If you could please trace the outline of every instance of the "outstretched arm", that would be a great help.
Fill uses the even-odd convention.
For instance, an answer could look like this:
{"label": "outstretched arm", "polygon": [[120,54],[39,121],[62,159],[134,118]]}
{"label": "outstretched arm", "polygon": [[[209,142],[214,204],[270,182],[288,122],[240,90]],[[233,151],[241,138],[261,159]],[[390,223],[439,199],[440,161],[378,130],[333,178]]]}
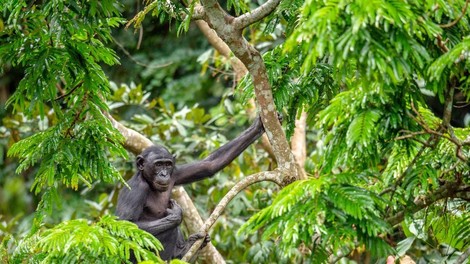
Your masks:
{"label": "outstretched arm", "polygon": [[225,167],[239,155],[251,144],[264,133],[264,128],[259,116],[257,117],[252,125],[236,138],[213,152],[206,158],[204,160],[184,165],[178,167],[174,173],[175,181],[175,185],[190,183],[204,179],[213,175]]}

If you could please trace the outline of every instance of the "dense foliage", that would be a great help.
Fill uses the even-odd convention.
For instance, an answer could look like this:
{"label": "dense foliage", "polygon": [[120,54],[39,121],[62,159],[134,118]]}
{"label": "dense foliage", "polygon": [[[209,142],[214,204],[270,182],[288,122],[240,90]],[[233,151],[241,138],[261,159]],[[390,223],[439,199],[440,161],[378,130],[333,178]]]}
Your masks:
{"label": "dense foliage", "polygon": [[[470,247],[470,192],[468,128],[453,128],[446,117],[436,117],[425,102],[422,91],[431,91],[445,104],[457,93],[469,94],[468,85],[470,18],[465,0],[388,1],[382,0],[282,1],[270,16],[246,30],[246,38],[262,52],[278,110],[284,112],[286,134],[294,134],[294,121],[304,111],[308,113],[306,178],[280,189],[269,183],[261,183],[239,194],[212,229],[212,241],[227,261],[264,263],[335,262],[342,258],[359,263],[384,260],[389,256],[409,256],[416,261],[435,263],[462,263]],[[126,259],[131,248],[138,258],[160,261],[152,252],[160,248],[159,242],[130,224],[117,221],[112,217],[118,191],[134,169],[132,160],[121,145],[123,139],[103,114],[109,112],[125,125],[170,148],[181,164],[202,157],[231,138],[246,125],[253,85],[249,74],[232,90],[234,82],[228,59],[213,51],[190,20],[197,0],[184,7],[184,2],[150,1],[143,7],[139,1],[24,1],[0,0],[0,107],[0,143],[0,216],[1,260],[10,264],[24,261],[95,262],[109,263]],[[189,186],[188,191],[205,218],[235,182],[246,175],[271,169],[276,164],[259,148],[252,147],[215,178]],[[234,16],[253,9],[266,1],[229,1],[224,6]],[[124,18],[131,21],[135,29],[124,29]]]}
{"label": "dense foliage", "polygon": [[[399,232],[403,232],[410,239],[433,245],[443,244],[464,252],[469,246],[469,228],[470,220],[468,200],[457,198],[440,201],[434,197],[449,189],[441,187],[446,184],[463,187],[462,192],[469,196],[468,148],[464,142],[468,136],[468,129],[449,129],[443,135],[435,132],[440,130],[440,121],[435,119],[423,103],[420,83],[444,100],[452,88],[467,94],[468,84],[468,59],[467,55],[469,27],[465,1],[428,1],[424,3],[417,1],[307,1],[302,6],[298,26],[283,46],[285,54],[300,53],[301,66],[298,72],[314,73],[319,61],[327,61],[334,69],[332,76],[341,85],[341,90],[317,116],[313,126],[319,129],[322,156],[314,156],[315,168],[311,171],[316,177],[285,188],[271,206],[254,216],[245,227],[251,229],[266,228],[265,235],[282,237],[280,244],[285,250],[307,244],[317,258],[316,252],[338,252],[363,246],[375,256],[382,257],[392,253],[394,243],[401,245]],[[455,259],[460,254],[452,249],[438,259],[435,251],[428,255],[411,250],[409,254],[417,254],[432,262]],[[413,244],[408,242],[406,250],[395,252],[402,256]],[[392,236],[385,241],[381,234]],[[314,234],[320,234],[321,239],[315,240]],[[432,203],[422,207],[423,200]],[[400,230],[393,226],[401,222]],[[425,207],[426,211],[415,212]]]}
{"label": "dense foliage", "polygon": [[105,216],[97,222],[91,225],[84,219],[77,219],[63,222],[54,227],[43,232],[38,232],[24,240],[18,245],[14,255],[9,258],[14,263],[37,263],[41,262],[46,263],[115,263],[126,262],[132,253],[139,262],[145,259],[157,262],[161,262],[158,257],[158,250],[162,249],[160,242],[150,234],[140,229],[132,223],[128,222],[117,221],[115,217]]}

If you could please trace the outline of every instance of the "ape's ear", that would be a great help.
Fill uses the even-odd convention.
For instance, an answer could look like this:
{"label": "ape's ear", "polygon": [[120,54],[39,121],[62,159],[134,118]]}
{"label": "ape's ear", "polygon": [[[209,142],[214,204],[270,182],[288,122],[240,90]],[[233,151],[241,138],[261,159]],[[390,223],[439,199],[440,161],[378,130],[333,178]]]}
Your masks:
{"label": "ape's ear", "polygon": [[175,165],[176,157],[177,157],[176,154],[171,155],[173,156],[173,161]]}
{"label": "ape's ear", "polygon": [[139,171],[140,170],[142,171],[144,168],[144,164],[145,158],[143,156],[139,155],[138,155],[136,159],[136,165]]}

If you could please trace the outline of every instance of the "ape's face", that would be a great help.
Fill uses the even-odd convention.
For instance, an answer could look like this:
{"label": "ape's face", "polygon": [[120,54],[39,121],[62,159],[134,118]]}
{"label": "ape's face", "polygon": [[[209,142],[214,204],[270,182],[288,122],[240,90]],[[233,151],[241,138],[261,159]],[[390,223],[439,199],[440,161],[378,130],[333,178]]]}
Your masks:
{"label": "ape's face", "polygon": [[157,149],[147,154],[145,157],[140,155],[137,158],[137,165],[142,174],[144,178],[152,189],[162,192],[167,191],[169,187],[170,181],[174,167],[174,158],[166,149],[162,148],[163,149]]}

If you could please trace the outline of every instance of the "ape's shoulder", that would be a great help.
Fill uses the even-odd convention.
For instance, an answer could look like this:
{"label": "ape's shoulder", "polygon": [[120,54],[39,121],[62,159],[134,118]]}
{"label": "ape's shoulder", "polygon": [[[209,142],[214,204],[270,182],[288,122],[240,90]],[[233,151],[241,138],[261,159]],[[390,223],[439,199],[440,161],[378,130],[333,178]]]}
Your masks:
{"label": "ape's shoulder", "polygon": [[131,192],[139,191],[140,192],[144,191],[148,191],[150,188],[148,184],[143,178],[140,173],[136,173],[132,178],[127,181],[127,185],[130,187],[125,186],[122,190],[126,189]]}
{"label": "ape's shoulder", "polygon": [[145,202],[149,191],[149,187],[147,183],[137,174],[136,173],[127,183],[128,186],[124,186],[120,192],[118,197],[118,201],[116,210],[116,214],[120,219],[125,220],[134,221],[138,219],[142,213]]}

